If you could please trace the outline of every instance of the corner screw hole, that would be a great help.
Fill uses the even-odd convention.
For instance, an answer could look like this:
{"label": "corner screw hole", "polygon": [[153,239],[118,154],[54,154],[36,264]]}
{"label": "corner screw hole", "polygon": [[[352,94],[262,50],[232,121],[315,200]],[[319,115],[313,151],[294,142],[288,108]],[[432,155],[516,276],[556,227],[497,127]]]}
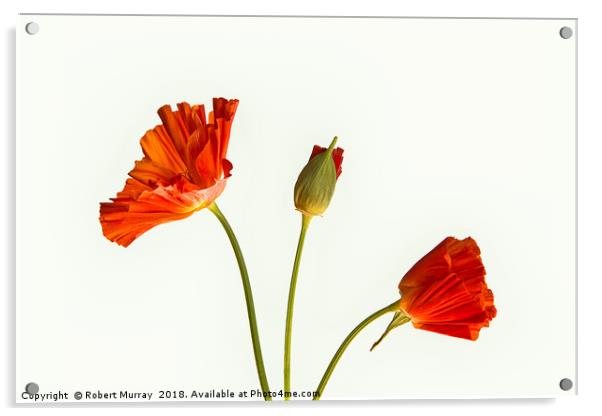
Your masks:
{"label": "corner screw hole", "polygon": [[561,38],[566,39],[572,38],[573,32],[572,28],[565,26],[561,28],[559,32]]}
{"label": "corner screw hole", "polygon": [[29,382],[25,387],[25,392],[32,395],[37,394],[39,391],[39,385],[33,382]]}
{"label": "corner screw hole", "polygon": [[33,35],[37,34],[39,31],[39,25],[35,22],[30,22],[26,24],[25,29],[25,30],[28,34]]}
{"label": "corner screw hole", "polygon": [[560,388],[564,391],[568,391],[572,389],[573,385],[573,384],[572,380],[568,378],[565,378],[561,380],[559,384]]}

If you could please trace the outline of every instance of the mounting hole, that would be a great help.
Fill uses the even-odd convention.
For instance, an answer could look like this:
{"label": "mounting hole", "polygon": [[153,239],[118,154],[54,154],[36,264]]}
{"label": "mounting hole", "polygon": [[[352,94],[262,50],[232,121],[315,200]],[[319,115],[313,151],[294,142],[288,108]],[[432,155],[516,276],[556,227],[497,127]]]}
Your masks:
{"label": "mounting hole", "polygon": [[30,22],[26,24],[25,29],[25,30],[28,34],[33,35],[37,34],[39,31],[39,25],[35,22]]}
{"label": "mounting hole", "polygon": [[561,38],[566,39],[572,38],[573,32],[572,28],[565,26],[561,28],[559,32]]}
{"label": "mounting hole", "polygon": [[33,382],[29,382],[25,387],[25,392],[31,395],[37,394],[39,391],[39,385]]}
{"label": "mounting hole", "polygon": [[561,380],[559,384],[560,388],[564,391],[568,391],[572,389],[573,385],[573,384],[572,380],[568,378],[565,378]]}

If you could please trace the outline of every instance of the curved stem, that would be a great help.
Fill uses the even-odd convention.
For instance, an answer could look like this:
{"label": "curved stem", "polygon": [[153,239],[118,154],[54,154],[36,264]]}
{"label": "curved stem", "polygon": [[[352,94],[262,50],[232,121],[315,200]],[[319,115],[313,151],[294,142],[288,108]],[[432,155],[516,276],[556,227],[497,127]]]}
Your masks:
{"label": "curved stem", "polygon": [[234,232],[231,227],[226,218],[214,202],[208,208],[217,218],[222,225],[229,239],[235,254],[240,271],[244,292],[249,323],[256,366],[259,379],[265,401],[271,401],[270,391],[266,374],[262,355],[259,335],[252,292],[248,273],[242,252]]}
{"label": "curved stem", "polygon": [[297,278],[306,234],[309,225],[312,217],[302,213],[302,223],[291,279],[288,298],[287,309],[285,333],[284,358],[284,380],[285,400],[290,400],[290,372],[291,350],[292,322]]}
{"label": "curved stem", "polygon": [[357,325],[348,335],[344,340],[334,355],[329,364],[316,390],[316,395],[312,400],[319,400],[339,360],[351,342],[366,326],[375,320],[389,312],[394,312],[399,310],[399,300],[396,300],[395,302],[377,311],[369,316]]}

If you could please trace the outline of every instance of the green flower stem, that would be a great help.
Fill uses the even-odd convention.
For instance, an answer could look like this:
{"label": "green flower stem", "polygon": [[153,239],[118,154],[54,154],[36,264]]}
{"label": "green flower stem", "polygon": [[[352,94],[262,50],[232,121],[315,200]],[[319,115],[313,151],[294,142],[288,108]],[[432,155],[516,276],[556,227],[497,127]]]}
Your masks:
{"label": "green flower stem", "polygon": [[357,325],[348,335],[344,340],[334,355],[329,364],[316,390],[316,395],[312,400],[319,400],[339,360],[353,339],[368,325],[375,320],[387,313],[399,311],[399,300],[396,300],[395,302],[377,311],[369,316]]}
{"label": "green flower stem", "polygon": [[306,233],[312,218],[313,217],[302,213],[302,222],[300,234],[296,252],[290,285],[288,298],[286,322],[285,333],[284,356],[284,380],[285,400],[290,400],[290,373],[291,351],[291,344],[292,326],[294,303],[297,279]]}
{"label": "green flower stem", "polygon": [[261,387],[265,401],[271,401],[270,391],[266,374],[262,355],[259,335],[252,292],[248,273],[242,252],[236,237],[229,223],[214,201],[208,208],[217,218],[222,225],[232,245],[240,271],[244,292],[249,323],[256,366]]}

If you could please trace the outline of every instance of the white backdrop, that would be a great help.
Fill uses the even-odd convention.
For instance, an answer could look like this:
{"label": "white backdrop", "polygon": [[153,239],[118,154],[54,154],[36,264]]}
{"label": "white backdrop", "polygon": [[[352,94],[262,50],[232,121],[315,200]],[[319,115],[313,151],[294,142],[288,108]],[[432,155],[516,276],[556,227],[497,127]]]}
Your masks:
{"label": "white backdrop", "polygon": [[[98,221],[98,204],[119,191],[134,160],[141,158],[138,137],[159,122],[155,110],[167,102],[209,103],[213,95],[241,99],[228,151],[235,170],[219,203],[238,233],[251,273],[264,352],[272,390],[280,389],[285,302],[299,224],[292,202],[292,186],[314,143],[325,145],[337,134],[345,151],[343,170],[330,210],[311,225],[299,279],[294,324],[292,377],[294,390],[314,390],[334,350],[355,323],[396,298],[398,280],[411,265],[447,235],[475,238],[480,244],[499,315],[475,343],[403,327],[395,331],[371,354],[367,350],[387,324],[387,317],[361,334],[341,361],[325,393],[325,398],[467,397],[547,397],[564,394],[557,385],[563,377],[575,378],[575,37],[564,41],[557,33],[562,26],[577,27],[574,20],[501,20],[21,16],[18,21],[17,252],[17,390],[32,380],[44,391],[66,391],[254,389],[257,385],[238,271],[224,232],[207,211],[186,220],[156,227],[126,250],[103,239]],[[40,32],[32,37],[21,30],[29,20],[40,24]]]}

